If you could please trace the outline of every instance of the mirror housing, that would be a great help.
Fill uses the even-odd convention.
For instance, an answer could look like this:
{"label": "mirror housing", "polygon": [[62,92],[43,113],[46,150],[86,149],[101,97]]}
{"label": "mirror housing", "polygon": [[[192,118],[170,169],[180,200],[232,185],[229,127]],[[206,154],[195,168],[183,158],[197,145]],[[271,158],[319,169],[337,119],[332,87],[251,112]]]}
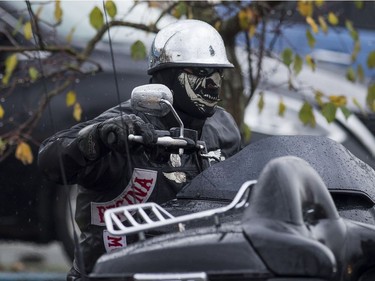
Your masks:
{"label": "mirror housing", "polygon": [[131,106],[135,109],[146,114],[154,116],[161,117],[166,115],[170,112],[173,101],[173,96],[171,90],[163,84],[148,84],[140,86],[134,88],[131,94]]}

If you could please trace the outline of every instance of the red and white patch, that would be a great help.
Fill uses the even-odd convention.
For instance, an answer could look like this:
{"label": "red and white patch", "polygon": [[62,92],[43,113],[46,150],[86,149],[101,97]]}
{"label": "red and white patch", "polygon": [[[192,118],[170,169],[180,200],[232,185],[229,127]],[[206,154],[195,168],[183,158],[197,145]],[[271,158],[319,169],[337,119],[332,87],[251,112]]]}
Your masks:
{"label": "red and white patch", "polygon": [[[105,226],[104,215],[105,210],[122,206],[143,203],[147,201],[154,189],[156,183],[157,177],[157,171],[140,169],[134,169],[133,172],[132,177],[130,181],[122,193],[114,199],[110,201],[104,202],[91,202],[91,224],[101,226]],[[123,221],[125,220],[125,216],[119,216],[120,220]]]}
{"label": "red and white patch", "polygon": [[125,235],[121,236],[116,236],[112,235],[106,230],[104,230],[103,233],[103,242],[107,253],[108,253],[114,250],[123,248],[127,246],[126,236]]}

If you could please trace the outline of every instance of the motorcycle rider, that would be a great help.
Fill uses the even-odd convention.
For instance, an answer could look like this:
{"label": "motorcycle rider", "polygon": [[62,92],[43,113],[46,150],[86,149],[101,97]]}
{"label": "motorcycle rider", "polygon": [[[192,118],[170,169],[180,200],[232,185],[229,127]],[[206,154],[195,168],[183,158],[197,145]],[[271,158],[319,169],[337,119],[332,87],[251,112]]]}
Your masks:
{"label": "motorcycle rider", "polygon": [[[91,272],[96,261],[102,254],[124,246],[131,241],[132,237],[114,237],[106,231],[103,216],[106,209],[128,204],[141,203],[148,201],[159,203],[165,202],[175,197],[176,193],[212,162],[222,160],[231,156],[239,151],[241,147],[240,132],[231,115],[218,105],[223,69],[234,67],[227,59],[223,41],[218,32],[207,23],[196,20],[182,20],[171,24],[160,30],[154,39],[150,54],[148,73],[151,77],[151,83],[164,84],[173,92],[173,105],[187,129],[197,130],[199,140],[204,141],[208,154],[216,156],[214,161],[206,159],[197,159],[194,153],[180,155],[171,153],[168,159],[153,146],[157,139],[156,130],[168,130],[173,127],[178,127],[178,123],[171,112],[162,118],[146,115],[133,109],[128,101],[106,111],[94,119],[78,124],[67,130],[59,132],[43,142],[40,148],[38,162],[40,168],[47,178],[60,184],[79,184],[79,190],[75,218],[81,232],[79,249],[82,253],[86,273]],[[80,280],[81,270],[77,261],[77,249],[72,269],[68,274],[68,280]],[[144,141],[144,145],[127,142],[128,133],[141,135]],[[115,140],[108,138],[111,133],[115,133]]]}

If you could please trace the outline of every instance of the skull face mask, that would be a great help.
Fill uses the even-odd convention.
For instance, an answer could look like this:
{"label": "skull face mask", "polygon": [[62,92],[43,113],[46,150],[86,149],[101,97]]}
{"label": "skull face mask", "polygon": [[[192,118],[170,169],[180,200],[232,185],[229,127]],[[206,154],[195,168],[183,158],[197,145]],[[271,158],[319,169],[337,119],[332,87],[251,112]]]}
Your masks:
{"label": "skull face mask", "polygon": [[177,75],[172,88],[175,94],[174,99],[174,105],[177,109],[197,118],[204,119],[213,115],[215,111],[215,108],[219,100],[219,96],[221,85],[221,70],[212,68],[203,68],[201,69],[185,69],[179,72]]}

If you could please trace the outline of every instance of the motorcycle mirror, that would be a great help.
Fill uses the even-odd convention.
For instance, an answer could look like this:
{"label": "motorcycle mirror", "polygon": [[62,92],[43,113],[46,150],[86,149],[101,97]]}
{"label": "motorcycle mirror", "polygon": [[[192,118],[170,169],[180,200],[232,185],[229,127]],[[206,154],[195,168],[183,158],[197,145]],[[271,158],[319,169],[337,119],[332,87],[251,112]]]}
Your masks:
{"label": "motorcycle mirror", "polygon": [[140,86],[134,88],[131,95],[131,106],[135,109],[149,115],[160,117],[164,116],[170,112],[173,102],[173,97],[172,93],[169,88],[164,85],[160,84],[148,84]]}

